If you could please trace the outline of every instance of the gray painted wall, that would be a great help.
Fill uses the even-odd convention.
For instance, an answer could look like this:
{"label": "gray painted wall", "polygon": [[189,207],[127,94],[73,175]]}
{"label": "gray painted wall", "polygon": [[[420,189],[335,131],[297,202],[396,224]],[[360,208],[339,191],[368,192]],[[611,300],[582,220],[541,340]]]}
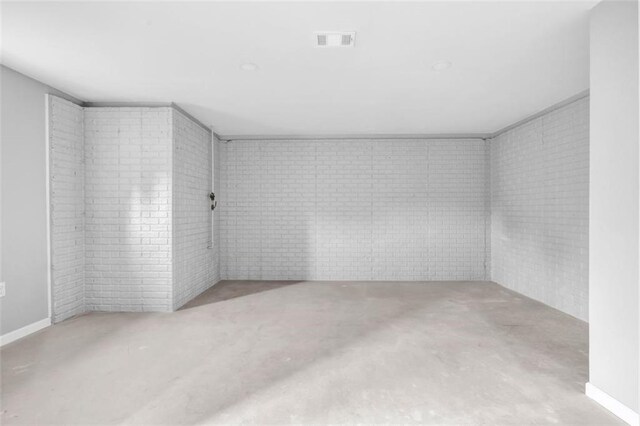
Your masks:
{"label": "gray painted wall", "polygon": [[638,106],[638,2],[603,1],[593,9],[591,21],[590,188],[590,254],[589,259],[590,383],[637,412],[638,408],[639,317],[638,270],[638,172],[638,147],[639,135]]}
{"label": "gray painted wall", "polygon": [[6,296],[0,299],[0,334],[5,334],[46,318],[49,314],[47,271],[46,160],[46,120],[45,95],[50,93],[78,102],[69,96],[6,67],[0,65],[1,105],[1,155],[0,178],[1,220],[0,281],[6,281]]}

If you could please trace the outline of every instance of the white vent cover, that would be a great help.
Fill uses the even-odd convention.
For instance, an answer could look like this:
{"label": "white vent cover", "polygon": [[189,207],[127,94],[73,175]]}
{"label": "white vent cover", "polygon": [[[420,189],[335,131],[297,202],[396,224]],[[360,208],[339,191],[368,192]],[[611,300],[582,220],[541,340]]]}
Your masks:
{"label": "white vent cover", "polygon": [[315,37],[315,46],[323,48],[338,47],[353,47],[355,42],[355,32],[334,31],[320,31],[314,33]]}

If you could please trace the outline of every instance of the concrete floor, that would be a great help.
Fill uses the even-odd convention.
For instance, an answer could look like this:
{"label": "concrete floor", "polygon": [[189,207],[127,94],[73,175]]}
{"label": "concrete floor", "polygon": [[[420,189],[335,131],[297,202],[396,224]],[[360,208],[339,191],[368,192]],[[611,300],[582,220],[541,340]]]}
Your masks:
{"label": "concrete floor", "polygon": [[2,348],[2,413],[0,420],[3,424],[106,424],[161,423],[165,424],[250,423],[270,424],[299,423],[548,424],[623,424],[582,394],[587,377],[587,324],[489,282],[222,282],[174,314],[93,313],[68,320]]}

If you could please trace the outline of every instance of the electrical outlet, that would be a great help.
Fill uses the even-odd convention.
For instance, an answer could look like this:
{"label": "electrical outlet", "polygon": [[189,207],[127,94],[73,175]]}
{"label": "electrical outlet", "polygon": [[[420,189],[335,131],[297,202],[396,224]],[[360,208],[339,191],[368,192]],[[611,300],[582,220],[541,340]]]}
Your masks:
{"label": "electrical outlet", "polygon": [[0,297],[4,297],[5,295],[5,282],[0,282]]}

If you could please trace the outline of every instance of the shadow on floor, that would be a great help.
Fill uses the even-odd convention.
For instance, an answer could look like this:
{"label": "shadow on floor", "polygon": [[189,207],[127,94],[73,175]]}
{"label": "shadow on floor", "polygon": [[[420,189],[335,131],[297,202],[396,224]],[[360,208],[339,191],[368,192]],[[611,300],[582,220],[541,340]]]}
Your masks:
{"label": "shadow on floor", "polygon": [[180,310],[184,310],[210,304],[268,291],[303,283],[305,281],[240,281],[226,280],[218,283],[194,299],[183,306]]}

